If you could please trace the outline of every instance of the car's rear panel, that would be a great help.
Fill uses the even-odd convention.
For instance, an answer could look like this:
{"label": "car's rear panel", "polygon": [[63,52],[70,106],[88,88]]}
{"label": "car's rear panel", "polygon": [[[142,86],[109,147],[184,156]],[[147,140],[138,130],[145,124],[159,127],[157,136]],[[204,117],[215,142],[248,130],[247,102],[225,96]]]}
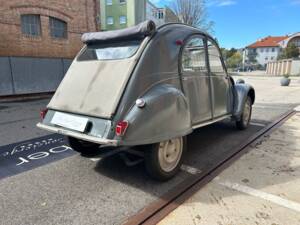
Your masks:
{"label": "car's rear panel", "polygon": [[[42,125],[56,129],[58,133],[63,133],[63,131],[70,131],[71,135],[69,136],[74,136],[74,134],[79,136],[82,135],[87,135],[95,138],[102,139],[107,139],[112,126],[112,122],[110,120],[93,117],[89,116],[85,116],[71,113],[64,112],[52,110],[48,110],[47,114],[43,120]],[[77,120],[83,120],[85,124],[85,126],[83,130],[76,130],[77,128],[68,127],[68,125],[63,125],[64,121],[71,122],[76,119]],[[58,122],[56,118],[59,113],[60,119],[62,121]]]}
{"label": "car's rear panel", "polygon": [[78,62],[75,60],[71,66],[62,82],[50,102],[47,108],[62,111],[63,111],[91,116],[105,118],[111,118],[111,115],[114,113],[120,98],[123,92],[130,75],[132,69],[135,63],[135,59],[122,59],[124,60],[106,61],[98,61]]}
{"label": "car's rear panel", "polygon": [[141,53],[146,45],[148,38],[145,38],[138,50],[132,57],[122,59],[104,60],[96,60],[80,61],[76,58],[73,62],[67,73],[50,102],[47,108],[55,110],[96,117],[110,119],[115,112],[117,108],[126,86],[129,79]]}

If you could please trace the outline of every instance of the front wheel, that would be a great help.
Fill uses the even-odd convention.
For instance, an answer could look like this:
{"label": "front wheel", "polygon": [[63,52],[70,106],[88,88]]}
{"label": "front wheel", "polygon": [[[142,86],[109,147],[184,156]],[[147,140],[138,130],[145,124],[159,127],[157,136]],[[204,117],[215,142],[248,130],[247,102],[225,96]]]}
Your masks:
{"label": "front wheel", "polygon": [[252,101],[250,97],[248,96],[246,100],[242,114],[240,118],[236,123],[237,128],[241,130],[245,130],[249,125],[251,119],[252,111]]}
{"label": "front wheel", "polygon": [[182,164],[184,154],[186,150],[186,137],[180,137],[174,139],[165,141],[155,144],[148,146],[148,149],[145,149],[145,163],[147,171],[151,177],[158,180],[165,181],[170,179],[176,175],[179,171]]}
{"label": "front wheel", "polygon": [[92,155],[96,154],[99,150],[100,145],[98,144],[93,143],[84,141],[71,137],[67,137],[68,143],[71,148],[76,151],[82,154],[83,155]]}

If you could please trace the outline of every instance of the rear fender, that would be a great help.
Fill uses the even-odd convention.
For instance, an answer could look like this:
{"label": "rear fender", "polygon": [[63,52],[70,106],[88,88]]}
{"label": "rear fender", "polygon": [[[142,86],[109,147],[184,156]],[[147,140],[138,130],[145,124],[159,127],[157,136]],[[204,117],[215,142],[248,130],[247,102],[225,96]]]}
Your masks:
{"label": "rear fender", "polygon": [[235,119],[239,120],[243,111],[243,110],[246,100],[248,96],[251,98],[252,102],[253,105],[255,101],[255,92],[254,88],[251,85],[247,84],[239,83],[234,85],[234,111],[233,115]]}
{"label": "rear fender", "polygon": [[160,84],[149,90],[145,95],[141,97],[146,103],[144,107],[140,108],[136,105],[134,105],[124,119],[129,122],[129,126],[124,137],[119,141],[123,145],[140,145],[156,143],[177,137],[186,135],[192,131],[191,124],[190,113],[187,100],[181,91],[171,85],[165,84]]}

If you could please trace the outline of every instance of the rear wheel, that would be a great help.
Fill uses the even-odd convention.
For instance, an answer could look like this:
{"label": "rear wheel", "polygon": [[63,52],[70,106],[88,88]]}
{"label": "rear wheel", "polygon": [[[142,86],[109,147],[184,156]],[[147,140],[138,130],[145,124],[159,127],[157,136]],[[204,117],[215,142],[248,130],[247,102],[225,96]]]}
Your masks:
{"label": "rear wheel", "polygon": [[246,100],[242,114],[239,121],[236,121],[236,125],[238,129],[243,130],[245,130],[249,125],[251,119],[252,111],[252,101],[249,95]]}
{"label": "rear wheel", "polygon": [[145,163],[147,171],[152,178],[163,181],[170,179],[178,173],[182,164],[184,154],[186,150],[186,137],[180,137],[171,140],[165,141],[155,144],[148,146],[148,149],[145,149]]}
{"label": "rear wheel", "polygon": [[98,144],[93,143],[84,141],[71,137],[67,137],[69,145],[72,149],[84,155],[92,155],[96,154],[99,150],[100,145]]}

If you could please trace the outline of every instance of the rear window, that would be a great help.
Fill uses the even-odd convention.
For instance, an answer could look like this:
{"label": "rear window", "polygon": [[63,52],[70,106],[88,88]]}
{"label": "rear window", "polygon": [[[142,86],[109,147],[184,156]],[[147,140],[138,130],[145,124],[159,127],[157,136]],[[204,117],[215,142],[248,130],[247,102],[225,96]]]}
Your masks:
{"label": "rear window", "polygon": [[78,61],[99,60],[113,60],[129,58],[133,56],[137,51],[141,43],[141,41],[133,41],[129,42],[120,43],[98,44],[93,44],[87,45],[86,49],[81,53],[77,59]]}

